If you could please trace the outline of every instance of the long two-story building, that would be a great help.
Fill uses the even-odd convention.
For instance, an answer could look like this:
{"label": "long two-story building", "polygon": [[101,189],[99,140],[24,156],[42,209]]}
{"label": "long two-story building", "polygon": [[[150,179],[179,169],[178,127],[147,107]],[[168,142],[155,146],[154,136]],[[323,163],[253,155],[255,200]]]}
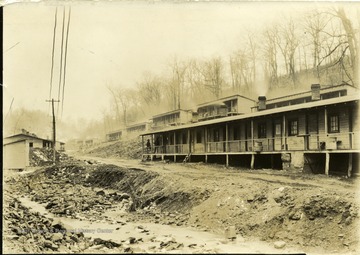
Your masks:
{"label": "long two-story building", "polygon": [[[168,159],[175,162],[187,160],[194,162],[200,161],[255,168],[296,169],[317,173],[334,174],[339,172],[349,175],[359,172],[358,160],[360,151],[358,113],[359,115],[359,91],[352,86],[342,85],[322,88],[316,83],[310,91],[279,98],[274,98],[267,100],[265,96],[259,97],[256,107],[250,107],[245,113],[176,126],[145,132],[141,135],[143,140],[144,158],[159,159]],[[158,142],[152,144],[151,151],[144,147],[147,139]]]}

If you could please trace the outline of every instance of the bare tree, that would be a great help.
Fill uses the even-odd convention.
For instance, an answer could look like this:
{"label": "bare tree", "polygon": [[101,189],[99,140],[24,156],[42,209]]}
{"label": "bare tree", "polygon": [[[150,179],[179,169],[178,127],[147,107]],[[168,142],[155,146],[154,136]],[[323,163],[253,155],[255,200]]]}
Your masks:
{"label": "bare tree", "polygon": [[268,28],[264,31],[263,52],[263,53],[265,64],[265,75],[268,79],[268,81],[270,89],[278,86],[278,69],[277,56],[278,50],[277,52],[276,37],[278,31],[276,26],[273,26]]}
{"label": "bare tree", "polygon": [[242,79],[240,67],[241,66],[241,62],[238,57],[237,59],[236,53],[234,53],[230,55],[229,59],[230,73],[232,90],[235,92],[239,92],[240,91]]}
{"label": "bare tree", "polygon": [[224,68],[222,60],[220,57],[215,57],[209,60],[208,60],[203,63],[202,72],[204,79],[204,84],[205,88],[209,90],[217,99],[221,96],[224,83]]}
{"label": "bare tree", "polygon": [[182,104],[182,95],[184,91],[185,77],[185,75],[187,67],[186,63],[184,62],[179,61],[175,56],[170,64],[171,72],[172,72],[171,77],[171,81],[169,85],[172,86],[171,90],[173,94],[173,108],[176,109],[180,109]]}
{"label": "bare tree", "polygon": [[[164,86],[162,78],[155,76],[150,73],[144,73],[143,77],[141,81],[137,83],[137,89],[140,100],[134,101],[139,103],[138,107],[142,113],[146,116],[153,113],[154,111],[158,110],[159,107],[161,103],[161,101],[163,97],[163,88]],[[144,109],[146,109],[146,113],[145,115]],[[145,102],[145,105],[141,104]]]}
{"label": "bare tree", "polygon": [[[353,27],[352,23],[348,17],[347,16],[343,8],[339,7],[336,11],[336,13],[337,17],[341,20],[343,27],[346,33],[347,41],[348,46],[344,48],[344,55],[347,50],[348,49],[350,53],[350,63],[352,70],[353,75],[352,76],[347,73],[347,75],[349,78],[352,84],[358,86],[359,78],[359,60],[358,56],[359,46],[359,31],[356,32]],[[346,68],[344,67],[344,68],[346,72]]]}
{"label": "bare tree", "polygon": [[252,81],[252,82],[254,86],[257,79],[257,68],[256,70],[257,63],[257,59],[258,53],[257,55],[258,49],[258,44],[256,41],[256,37],[254,33],[250,33],[249,31],[247,38],[247,43],[249,50],[249,62],[251,63]]}
{"label": "bare tree", "polygon": [[113,88],[108,85],[107,88],[111,95],[113,99],[112,101],[113,103],[113,108],[115,108],[115,115],[116,113],[115,117],[117,121],[120,121],[120,114],[119,105],[117,97],[117,94],[114,88]]}
{"label": "bare tree", "polygon": [[296,85],[295,62],[295,56],[296,50],[299,45],[299,39],[297,35],[296,28],[295,24],[292,18],[289,18],[287,22],[283,25],[279,25],[279,33],[276,38],[277,45],[281,52],[284,59],[284,62],[286,73],[292,81],[294,87]]}
{"label": "bare tree", "polygon": [[245,47],[238,50],[231,55],[230,62],[230,67],[233,87],[235,86],[237,90],[236,92],[245,93],[245,94],[250,92],[250,88],[254,85],[254,75],[253,60],[251,60],[251,55],[249,55],[248,51]]}
{"label": "bare tree", "polygon": [[324,32],[326,28],[330,21],[330,17],[326,14],[322,13],[317,10],[314,10],[306,17],[305,22],[304,32],[309,38],[310,42],[310,46],[312,49],[312,59],[313,57],[312,66],[313,70],[317,78],[320,79],[320,62],[323,49],[323,45],[326,41],[326,37]]}
{"label": "bare tree", "polygon": [[135,92],[132,90],[131,89],[119,88],[117,91],[116,97],[122,110],[123,123],[125,127],[126,126],[128,122],[128,111],[132,105],[133,103]]}

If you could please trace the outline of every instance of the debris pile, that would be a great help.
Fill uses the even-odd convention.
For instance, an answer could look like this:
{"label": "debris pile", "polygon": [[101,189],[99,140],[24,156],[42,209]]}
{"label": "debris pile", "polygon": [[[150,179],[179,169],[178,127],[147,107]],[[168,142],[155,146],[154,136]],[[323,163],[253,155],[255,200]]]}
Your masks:
{"label": "debris pile", "polygon": [[[53,149],[51,148],[32,148],[30,151],[30,166],[47,166],[52,164],[53,162]],[[56,161],[64,161],[69,159],[69,158],[66,154],[62,152],[56,151],[55,153]]]}
{"label": "debris pile", "polygon": [[138,137],[129,140],[123,141],[112,142],[105,146],[103,145],[100,146],[95,148],[92,148],[85,152],[86,153],[95,156],[107,158],[114,157],[121,158],[140,159],[142,155],[142,148],[141,139],[140,141]]}

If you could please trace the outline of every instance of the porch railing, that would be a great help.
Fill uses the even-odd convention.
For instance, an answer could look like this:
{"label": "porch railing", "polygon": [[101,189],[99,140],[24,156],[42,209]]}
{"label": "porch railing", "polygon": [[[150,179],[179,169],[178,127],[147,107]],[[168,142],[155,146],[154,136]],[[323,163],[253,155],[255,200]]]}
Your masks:
{"label": "porch railing", "polygon": [[222,141],[218,142],[208,142],[207,145],[207,152],[225,152],[226,150],[226,143],[225,141]]}
{"label": "porch railing", "polygon": [[313,150],[343,150],[356,149],[360,149],[360,145],[359,140],[360,137],[359,132],[346,132],[342,133],[330,133],[326,135],[324,134],[311,134],[306,138],[304,139],[308,139],[308,148],[306,149]]}
{"label": "porch railing", "polygon": [[[191,152],[200,153],[213,153],[236,152],[259,151],[265,152],[287,150],[339,150],[360,149],[360,132],[347,132],[345,133],[330,133],[326,135],[324,134],[311,134],[302,136],[286,137],[265,138],[257,139],[248,139],[227,141],[211,142],[207,142],[205,147],[203,143],[196,143],[191,146]],[[167,154],[189,154],[189,144],[178,144],[176,145],[166,145],[156,146],[149,150],[145,148],[144,153]]]}

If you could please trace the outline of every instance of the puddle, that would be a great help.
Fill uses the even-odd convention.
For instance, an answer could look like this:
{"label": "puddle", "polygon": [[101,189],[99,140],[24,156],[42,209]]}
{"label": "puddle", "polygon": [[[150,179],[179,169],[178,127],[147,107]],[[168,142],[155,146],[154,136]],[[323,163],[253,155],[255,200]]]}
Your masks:
{"label": "puddle", "polygon": [[[177,250],[159,250],[167,253],[174,252],[197,253],[207,251],[214,253],[284,253],[295,252],[285,248],[280,250],[274,248],[267,243],[259,241],[247,241],[239,235],[234,241],[227,240],[222,235],[201,231],[194,229],[182,227],[143,222],[126,222],[126,213],[122,212],[115,213],[109,212],[105,212],[109,219],[98,222],[93,222],[86,220],[75,219],[64,217],[58,217],[47,211],[43,205],[36,202],[32,201],[27,197],[18,198],[24,206],[29,207],[31,211],[38,212],[57,221],[60,221],[67,226],[71,226],[72,231],[82,231],[86,237],[99,238],[106,240],[111,240],[120,243],[126,244],[133,248],[139,248],[148,252],[154,252],[154,247],[159,247],[161,242],[173,240],[184,245]],[[133,244],[129,244],[129,238],[136,238],[137,242]]]}

